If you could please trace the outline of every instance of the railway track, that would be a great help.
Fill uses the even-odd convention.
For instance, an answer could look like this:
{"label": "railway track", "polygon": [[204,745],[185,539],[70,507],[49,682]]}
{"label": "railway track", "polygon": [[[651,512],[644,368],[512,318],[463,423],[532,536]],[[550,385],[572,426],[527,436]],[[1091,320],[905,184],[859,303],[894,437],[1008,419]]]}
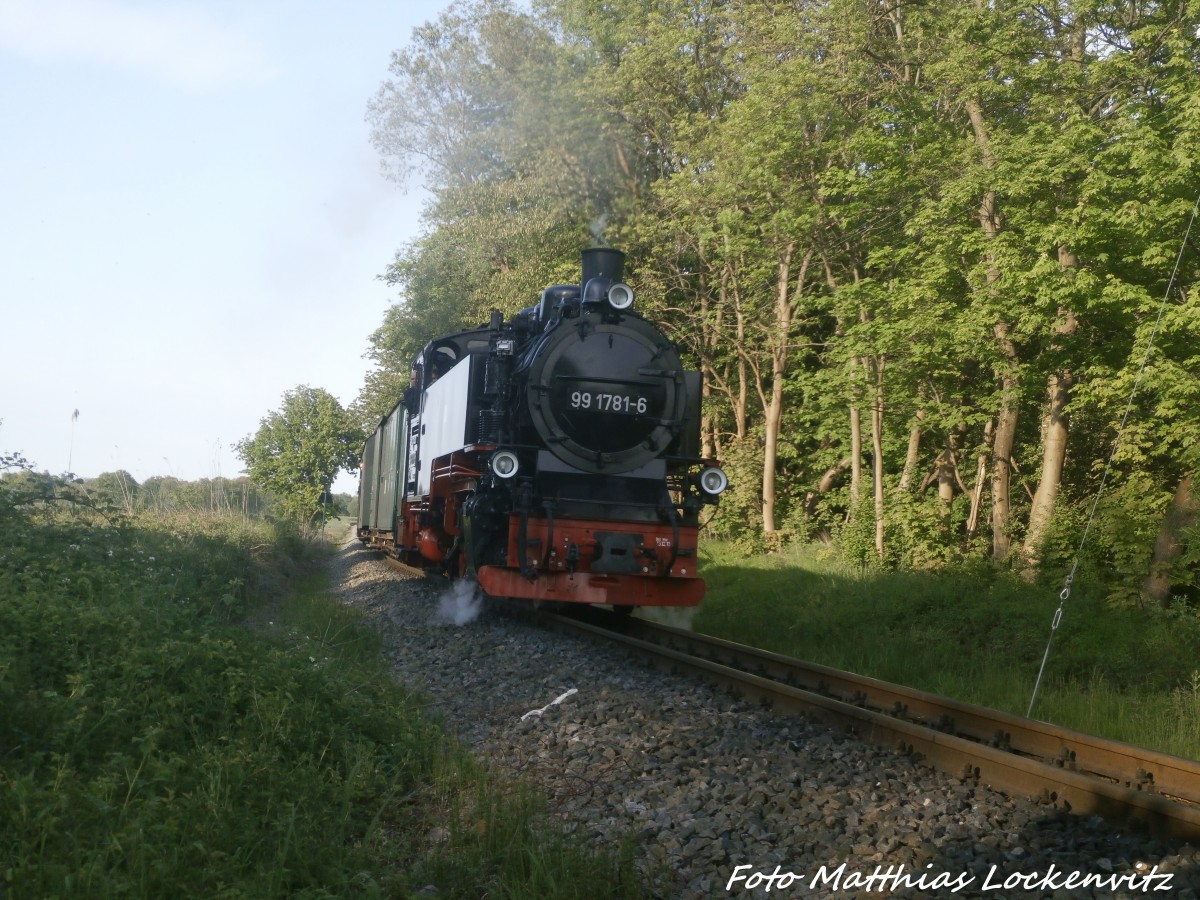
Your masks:
{"label": "railway track", "polygon": [[863,741],[896,747],[957,778],[1080,815],[1098,815],[1119,827],[1145,829],[1159,837],[1200,840],[1200,763],[1188,760],[790,658],[708,636],[592,609],[570,616],[538,611],[531,618],[546,626],[609,641],[663,669],[698,676],[783,714],[797,714],[851,731]]}

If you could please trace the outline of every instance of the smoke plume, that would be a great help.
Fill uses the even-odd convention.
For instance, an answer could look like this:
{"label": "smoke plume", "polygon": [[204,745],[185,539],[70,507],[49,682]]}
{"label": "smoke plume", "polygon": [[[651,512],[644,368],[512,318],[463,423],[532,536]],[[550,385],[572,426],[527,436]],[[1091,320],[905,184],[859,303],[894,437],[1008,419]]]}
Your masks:
{"label": "smoke plume", "polygon": [[607,246],[604,240],[603,234],[608,222],[608,213],[604,212],[589,224],[589,228],[593,241],[593,246]]}

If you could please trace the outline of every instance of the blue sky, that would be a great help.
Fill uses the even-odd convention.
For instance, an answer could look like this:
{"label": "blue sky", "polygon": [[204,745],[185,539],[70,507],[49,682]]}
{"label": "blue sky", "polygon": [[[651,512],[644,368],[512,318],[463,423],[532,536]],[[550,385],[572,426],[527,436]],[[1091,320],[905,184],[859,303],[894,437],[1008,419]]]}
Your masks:
{"label": "blue sky", "polygon": [[[312,2],[193,0],[0,0],[0,451],[21,452],[40,469],[90,476],[123,467],[138,479],[171,474],[184,479],[238,475],[242,466],[232,449],[297,384],[322,387],[349,406],[363,381],[367,338],[399,295],[377,279],[398,248],[418,233],[422,196],[382,179],[364,118],[366,104],[386,76],[391,53],[408,43],[413,27],[437,17],[447,0]],[[355,479],[343,475],[337,489],[355,490]]]}

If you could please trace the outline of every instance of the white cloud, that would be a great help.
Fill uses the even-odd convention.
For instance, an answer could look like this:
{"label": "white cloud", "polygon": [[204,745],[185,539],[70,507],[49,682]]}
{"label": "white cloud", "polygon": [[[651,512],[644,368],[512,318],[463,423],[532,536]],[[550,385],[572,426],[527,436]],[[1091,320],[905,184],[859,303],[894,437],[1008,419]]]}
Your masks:
{"label": "white cloud", "polygon": [[204,91],[261,82],[277,74],[259,43],[247,30],[218,21],[195,7],[182,4],[155,4],[141,7],[126,0],[0,0],[0,49],[41,62],[75,61],[118,67],[192,90]]}

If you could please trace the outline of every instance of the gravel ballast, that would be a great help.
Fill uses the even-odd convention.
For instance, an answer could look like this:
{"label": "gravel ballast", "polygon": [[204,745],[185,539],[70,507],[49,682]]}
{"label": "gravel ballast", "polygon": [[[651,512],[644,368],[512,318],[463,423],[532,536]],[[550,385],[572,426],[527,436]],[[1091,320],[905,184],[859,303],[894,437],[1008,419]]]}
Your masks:
{"label": "gravel ballast", "polygon": [[1195,900],[1200,896],[1200,849],[1116,830],[1100,819],[1076,817],[949,778],[896,752],[796,718],[779,718],[691,679],[663,674],[598,643],[538,630],[486,607],[465,591],[391,567],[352,540],[335,557],[333,582],[341,602],[362,612],[367,624],[381,631],[397,680],[429,697],[432,709],[480,757],[503,773],[524,779],[544,791],[564,829],[603,844],[634,836],[640,865],[664,897],[1162,897]]}

